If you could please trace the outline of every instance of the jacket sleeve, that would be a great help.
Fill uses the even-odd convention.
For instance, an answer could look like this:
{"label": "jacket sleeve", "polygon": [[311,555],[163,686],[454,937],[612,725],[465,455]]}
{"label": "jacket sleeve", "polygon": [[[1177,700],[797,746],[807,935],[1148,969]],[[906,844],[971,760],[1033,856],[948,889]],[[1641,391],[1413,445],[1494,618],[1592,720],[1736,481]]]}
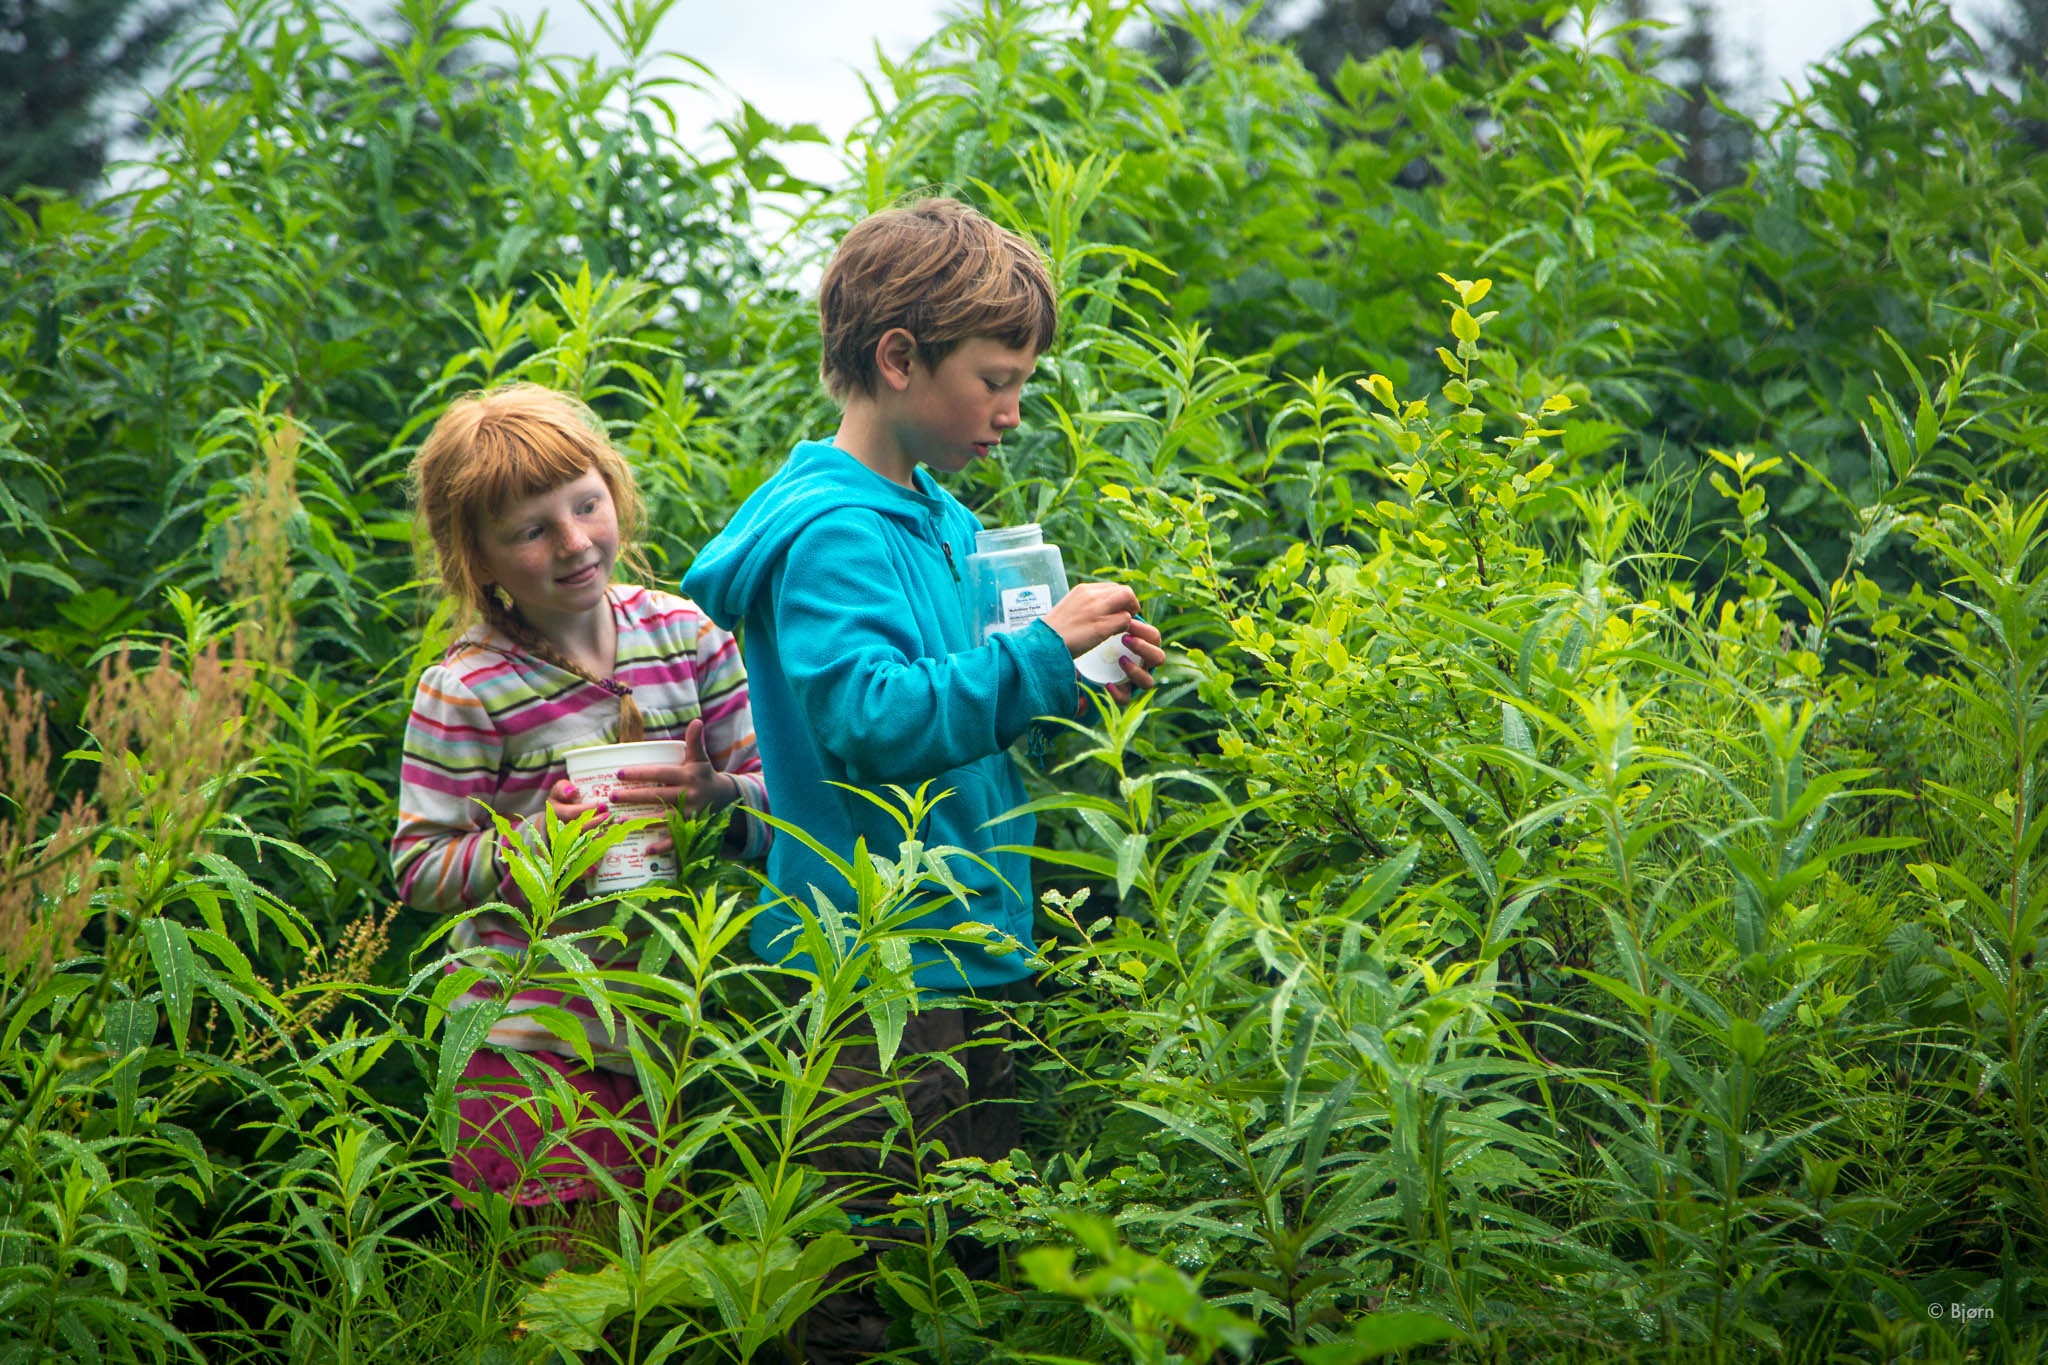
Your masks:
{"label": "jacket sleeve", "polygon": [[700,717],[704,724],[705,749],[714,767],[733,776],[739,786],[744,810],[736,814],[743,830],[743,839],[734,856],[751,859],[764,856],[772,840],[772,830],[751,812],[769,810],[749,701],[746,673],[736,639],[706,617],[699,628],[694,666]]}
{"label": "jacket sleeve", "polygon": [[392,844],[393,867],[401,897],[409,906],[433,913],[453,913],[493,901],[525,903],[500,854],[499,835],[479,799],[491,806],[497,798],[503,743],[488,710],[452,671],[436,666],[423,674],[406,727],[400,775],[397,825]]}
{"label": "jacket sleeve", "polygon": [[841,761],[856,781],[914,783],[1005,750],[1042,714],[1073,714],[1077,693],[1072,660],[1058,634],[1040,620],[1019,633],[994,637],[987,644],[934,658],[925,655],[917,613],[904,586],[889,569],[892,553],[880,527],[867,516],[833,516],[816,519],[793,540],[770,584],[776,645],[789,683],[821,746]]}

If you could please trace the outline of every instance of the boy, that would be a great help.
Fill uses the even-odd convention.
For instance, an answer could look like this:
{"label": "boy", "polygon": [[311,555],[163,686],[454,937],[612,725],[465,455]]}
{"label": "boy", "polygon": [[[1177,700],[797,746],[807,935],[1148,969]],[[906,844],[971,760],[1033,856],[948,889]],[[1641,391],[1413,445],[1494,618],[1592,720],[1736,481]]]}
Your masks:
{"label": "boy", "polygon": [[[844,411],[832,438],[797,443],[784,467],[750,497],[689,570],[683,589],[728,630],[745,621],[744,650],[769,808],[845,859],[863,836],[869,849],[889,857],[902,837],[888,813],[843,784],[890,798],[888,784],[948,791],[918,833],[928,845],[956,844],[991,864],[956,858],[950,867],[968,893],[919,921],[935,928],[980,921],[1015,940],[1023,949],[994,956],[972,945],[914,945],[914,979],[928,996],[1003,998],[1030,974],[1034,945],[1028,859],[993,848],[1031,843],[1036,823],[1029,814],[983,827],[1027,800],[1008,748],[1040,716],[1076,713],[1075,657],[1118,634],[1141,662],[1123,665],[1132,683],[1148,687],[1164,656],[1157,629],[1134,618],[1139,603],[1128,587],[1082,584],[1026,629],[977,644],[960,574],[978,531],[977,518],[932,479],[986,457],[1018,422],[1021,389],[1056,332],[1056,291],[1034,246],[957,201],[935,197],[870,216],[847,233],[820,282],[821,377]],[[920,1137],[940,1137],[950,1155],[1001,1158],[1013,1144],[1014,1120],[999,1119],[1015,1089],[1007,1052],[973,1047],[961,1059],[970,1076],[910,1054],[950,1051],[975,1026],[966,1009],[925,1009],[911,1019],[901,1044],[912,1075],[901,1089]],[[837,1128],[818,1165],[864,1182],[856,1211],[886,1215],[891,1183],[906,1189],[916,1174],[909,1157],[893,1153],[878,1173],[874,1149],[894,1124],[876,1101],[867,1116]],[[816,886],[844,912],[855,908],[848,883],[797,839],[777,838],[769,851],[769,883],[796,897]],[[770,904],[753,921],[752,946],[766,961],[790,961],[798,918],[790,906]],[[833,1359],[820,1335],[843,1336],[846,1359],[870,1347],[878,1316],[859,1324],[811,1322],[812,1359]],[[845,1094],[879,1083],[873,1047],[842,1049],[831,1084]]]}

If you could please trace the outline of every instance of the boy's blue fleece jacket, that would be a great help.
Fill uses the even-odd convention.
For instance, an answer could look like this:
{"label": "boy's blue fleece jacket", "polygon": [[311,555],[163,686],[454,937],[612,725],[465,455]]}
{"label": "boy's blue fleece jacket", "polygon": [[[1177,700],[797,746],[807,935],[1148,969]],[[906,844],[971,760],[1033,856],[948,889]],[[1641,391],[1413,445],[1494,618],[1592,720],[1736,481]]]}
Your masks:
{"label": "boy's blue fleece jacket", "polygon": [[[983,857],[1003,879],[962,858],[950,865],[972,899],[943,903],[919,924],[935,927],[976,920],[1013,936],[1025,950],[992,956],[969,945],[950,945],[957,967],[937,945],[916,944],[912,959],[920,986],[936,992],[1003,984],[1029,975],[1033,940],[1030,866],[1024,854],[989,852],[998,845],[1030,845],[1036,830],[1030,814],[987,825],[1027,799],[1008,749],[1040,715],[1073,715],[1078,697],[1073,661],[1058,634],[1042,621],[978,646],[962,579],[979,525],[973,514],[918,467],[915,492],[885,479],[826,441],[797,443],[785,465],[749,498],[688,571],[681,588],[724,629],[741,628],[750,700],[771,811],[847,861],[863,836],[871,853],[894,860],[903,835],[889,814],[839,782],[873,792],[897,806],[886,785],[947,791],[918,835],[929,845],[953,844]],[[768,876],[775,889],[815,905],[813,888],[850,915],[854,894],[844,878],[796,839],[778,833],[769,852]],[[754,920],[751,944],[764,959],[808,966],[791,952],[798,917],[789,906],[770,904]]]}

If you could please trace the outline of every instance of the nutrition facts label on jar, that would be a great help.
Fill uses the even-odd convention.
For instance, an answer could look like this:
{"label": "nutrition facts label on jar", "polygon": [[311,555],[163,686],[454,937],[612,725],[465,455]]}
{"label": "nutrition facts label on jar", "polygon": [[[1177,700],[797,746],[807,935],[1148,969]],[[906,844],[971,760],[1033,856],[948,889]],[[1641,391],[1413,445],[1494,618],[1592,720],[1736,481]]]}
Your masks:
{"label": "nutrition facts label on jar", "polygon": [[1051,589],[1046,583],[1002,590],[1000,594],[1002,619],[999,629],[1006,631],[1016,631],[1048,613],[1053,605]]}

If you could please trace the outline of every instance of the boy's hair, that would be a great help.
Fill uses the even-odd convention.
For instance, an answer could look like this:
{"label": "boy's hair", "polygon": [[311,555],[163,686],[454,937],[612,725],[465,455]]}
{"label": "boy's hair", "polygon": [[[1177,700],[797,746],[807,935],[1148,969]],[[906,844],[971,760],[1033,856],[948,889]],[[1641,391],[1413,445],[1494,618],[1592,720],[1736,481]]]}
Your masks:
{"label": "boy's hair", "polygon": [[917,359],[930,370],[970,337],[988,337],[1013,348],[1046,351],[1057,332],[1057,295],[1043,259],[1032,243],[957,200],[933,196],[877,213],[856,224],[844,237],[824,273],[818,302],[822,343],[821,378],[834,399],[874,394],[878,378],[874,351],[883,333],[901,326],[915,338]]}
{"label": "boy's hair", "polygon": [[480,533],[484,521],[514,503],[596,471],[606,484],[618,514],[622,563],[644,576],[647,570],[634,545],[645,513],[632,472],[588,408],[571,396],[538,385],[517,383],[463,395],[450,404],[417,452],[410,469],[416,508],[431,543],[434,563],[444,591],[460,605],[458,627],[479,615],[494,620],[500,614],[484,580]]}

